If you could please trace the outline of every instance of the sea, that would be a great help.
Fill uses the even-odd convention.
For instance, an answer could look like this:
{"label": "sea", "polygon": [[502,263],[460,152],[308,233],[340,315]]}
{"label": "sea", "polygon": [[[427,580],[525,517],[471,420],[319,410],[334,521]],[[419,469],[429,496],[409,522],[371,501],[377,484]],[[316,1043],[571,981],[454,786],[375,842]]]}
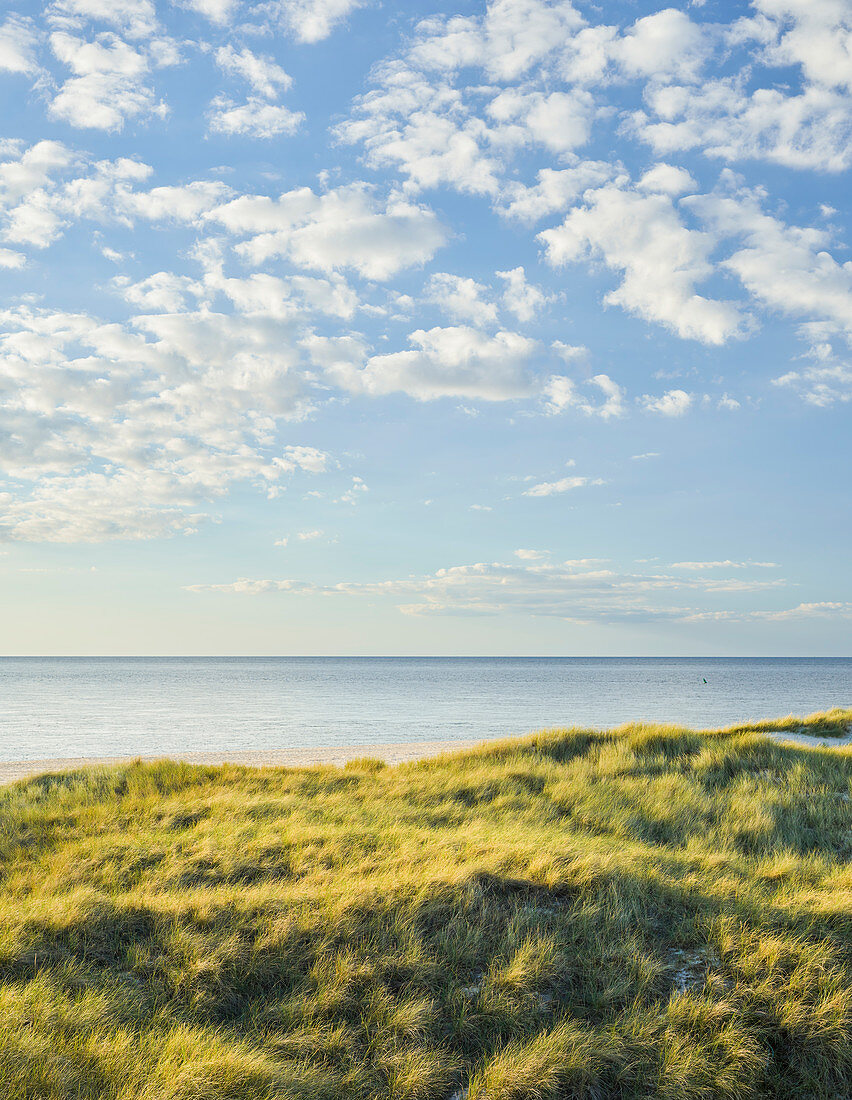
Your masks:
{"label": "sea", "polygon": [[0,657],[0,760],[263,750],[498,738],[546,728],[578,725],[605,728],[628,721],[674,722],[697,729],[852,705],[852,658],[676,658],[170,657],[40,658]]}

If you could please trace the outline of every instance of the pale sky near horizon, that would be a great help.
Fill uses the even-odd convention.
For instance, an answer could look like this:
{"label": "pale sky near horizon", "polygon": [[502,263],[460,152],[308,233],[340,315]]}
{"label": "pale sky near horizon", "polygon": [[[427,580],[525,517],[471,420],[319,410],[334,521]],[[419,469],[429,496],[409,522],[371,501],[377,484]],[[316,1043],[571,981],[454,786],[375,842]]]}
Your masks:
{"label": "pale sky near horizon", "polygon": [[849,404],[852,393],[852,278],[849,168],[852,161],[852,3],[848,0],[708,0],[670,7],[646,2],[289,0],[65,0],[45,4],[6,2],[0,14],[0,311],[0,653],[565,654],[848,654],[852,623]]}

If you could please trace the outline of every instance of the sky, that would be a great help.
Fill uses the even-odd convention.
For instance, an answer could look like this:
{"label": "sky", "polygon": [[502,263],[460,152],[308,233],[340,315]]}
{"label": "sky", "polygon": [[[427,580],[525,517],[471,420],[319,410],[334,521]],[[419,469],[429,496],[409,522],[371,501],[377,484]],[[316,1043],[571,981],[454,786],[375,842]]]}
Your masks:
{"label": "sky", "polygon": [[848,0],[764,0],[678,4],[549,0],[161,0],[6,1],[0,8],[0,654],[315,654],[848,655],[852,617],[849,412],[852,395],[852,226],[848,202],[852,139],[852,3]]}

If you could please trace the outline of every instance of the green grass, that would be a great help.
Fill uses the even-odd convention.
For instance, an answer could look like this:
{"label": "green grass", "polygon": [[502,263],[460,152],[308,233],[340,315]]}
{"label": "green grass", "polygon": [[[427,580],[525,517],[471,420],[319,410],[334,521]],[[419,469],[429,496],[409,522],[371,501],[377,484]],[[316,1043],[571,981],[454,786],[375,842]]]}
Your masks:
{"label": "green grass", "polygon": [[[852,1093],[852,750],[811,750],[774,744],[759,732],[784,722],[701,733],[670,727],[631,725],[614,731],[558,730],[395,769],[367,758],[336,768],[259,770],[160,763],[44,776],[0,790],[0,1094],[4,1100],[245,1100],[356,1098],[505,1100],[671,1098],[842,1098]],[[852,724],[852,711],[789,720],[789,728],[838,735]]]}

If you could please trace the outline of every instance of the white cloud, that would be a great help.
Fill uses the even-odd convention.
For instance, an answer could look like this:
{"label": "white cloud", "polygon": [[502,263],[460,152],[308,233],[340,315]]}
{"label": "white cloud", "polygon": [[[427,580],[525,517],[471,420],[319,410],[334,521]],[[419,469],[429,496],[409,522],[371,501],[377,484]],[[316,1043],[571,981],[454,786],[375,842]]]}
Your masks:
{"label": "white cloud", "polygon": [[547,304],[553,301],[553,297],[546,294],[536,285],[527,282],[524,267],[520,266],[510,270],[495,272],[496,276],[504,281],[505,285],[502,300],[504,307],[516,316],[519,321],[526,323],[532,321],[540,310]]}
{"label": "white cloud", "polygon": [[169,272],[160,271],[134,284],[122,276],[112,281],[124,299],[131,304],[145,310],[165,312],[181,312],[187,308],[188,296],[193,295],[197,297],[203,293],[203,288],[195,281],[185,276],[179,276]]}
{"label": "white cloud", "polygon": [[606,482],[601,479],[593,479],[581,476],[569,476],[553,482],[545,482],[539,483],[524,491],[523,495],[531,497],[542,497],[560,494],[590,485],[602,485]]}
{"label": "white cloud", "polygon": [[50,21],[59,26],[83,27],[86,22],[107,22],[128,38],[137,39],[149,37],[157,32],[158,26],[153,0],[55,0],[48,7],[47,15]]}
{"label": "white cloud", "polygon": [[342,276],[332,275],[328,279],[303,276],[278,277],[262,273],[255,273],[245,278],[227,278],[220,269],[206,272],[203,285],[207,291],[221,293],[232,302],[238,312],[251,316],[265,316],[281,320],[294,319],[311,314],[318,314],[345,319],[352,317],[359,305],[358,297]]}
{"label": "white cloud", "polygon": [[[431,575],[373,582],[345,582],[324,586],[289,580],[243,578],[231,583],[189,585],[187,591],[254,595],[283,592],[291,594],[401,599],[398,609],[407,615],[523,615],[553,617],[576,622],[614,622],[693,621],[701,617],[751,616],[778,617],[848,613],[852,605],[830,604],[803,605],[791,612],[748,611],[737,613],[705,609],[718,595],[756,593],[781,587],[785,582],[669,575],[654,573],[617,573],[592,559],[555,563],[523,558],[515,563],[485,562],[439,569]],[[703,609],[682,602],[697,597],[705,603]]]}
{"label": "white cloud", "polygon": [[552,376],[544,386],[543,393],[546,400],[545,409],[551,414],[558,414],[570,409],[576,409],[589,416],[598,416],[605,420],[623,416],[626,412],[623,388],[606,374],[598,374],[589,379],[586,384],[595,386],[603,393],[604,401],[595,404],[589,397],[578,390],[576,381],[566,376],[560,375]]}
{"label": "white cloud", "polygon": [[763,53],[764,63],[776,66],[800,66],[807,80],[816,84],[852,91],[852,13],[848,4],[837,0],[752,0],[756,10],[771,22],[774,35],[766,43]]}
{"label": "white cloud", "polygon": [[708,344],[721,344],[740,332],[742,321],[735,305],[700,296],[695,287],[708,278],[713,270],[709,257],[715,242],[712,236],[685,226],[669,195],[640,193],[622,186],[609,184],[585,194],[585,205],[571,210],[561,226],[539,233],[549,260],[555,267],[584,258],[602,258],[607,266],[624,274],[620,286],[606,295],[605,302],[618,305],[646,319],[662,323],[682,337],[695,339]]}
{"label": "white cloud", "polygon": [[330,272],[348,267],[371,279],[384,280],[407,267],[418,265],[429,259],[446,240],[447,232],[432,211],[425,207],[395,199],[380,203],[365,184],[352,184],[317,195],[307,187],[287,192],[275,200],[260,196],[243,196],[213,211],[210,216],[233,233],[248,236],[248,240],[237,246],[238,253],[258,265],[275,256],[287,257],[299,266]]}
{"label": "white cloud", "polygon": [[303,112],[291,110],[283,106],[269,103],[258,97],[251,97],[244,103],[240,104],[225,96],[220,96],[212,101],[208,117],[210,131],[230,136],[246,136],[261,139],[270,139],[283,135],[292,135],[298,130],[305,117]]}
{"label": "white cloud", "polygon": [[12,250],[4,248],[0,248],[0,268],[5,269],[18,269],[24,266],[26,262],[26,256],[22,253]]}
{"label": "white cloud", "polygon": [[232,189],[220,181],[207,181],[201,180],[182,185],[159,186],[146,191],[133,192],[123,191],[119,197],[119,211],[154,221],[172,220],[178,222],[196,223],[203,214],[211,212],[233,194]]}
{"label": "white cloud", "polygon": [[711,29],[694,23],[686,12],[674,8],[668,8],[637,20],[622,37],[613,41],[612,52],[614,60],[625,74],[632,77],[649,77],[667,81],[674,80],[697,81],[712,48]]}
{"label": "white cloud", "polygon": [[[595,103],[584,90],[552,90],[538,68],[584,20],[568,2],[546,3],[541,0],[497,0],[487,5],[482,15],[425,18],[418,26],[412,43],[402,56],[385,61],[375,70],[375,89],[356,100],[354,115],[335,131],[345,141],[363,143],[372,166],[393,166],[403,173],[411,192],[447,184],[461,191],[499,197],[505,161],[531,145],[568,158],[572,149],[588,140]],[[529,74],[531,80],[522,87],[491,87],[489,82],[514,83]]]}
{"label": "white cloud", "polygon": [[823,230],[790,226],[762,211],[758,196],[746,191],[730,195],[720,193],[704,196],[693,196],[686,200],[717,234],[732,238],[740,238],[745,246],[735,251],[723,261],[723,266],[736,275],[751,295],[770,308],[792,316],[834,322],[840,329],[852,332],[852,262],[838,263],[826,249],[830,237]]}
{"label": "white cloud", "polygon": [[730,568],[738,569],[749,568],[780,568],[779,563],[769,562],[743,561],[722,560],[724,561],[685,561],[672,563],[671,568],[678,568],[693,571],[701,571],[709,569]]}
{"label": "white cloud", "polygon": [[694,23],[686,12],[673,8],[668,8],[637,20],[623,32],[616,27],[602,24],[585,27],[565,41],[561,64],[562,72],[567,79],[589,85],[610,83],[616,81],[647,80],[657,84],[665,84],[675,80],[694,82],[699,79],[704,65],[715,47],[716,31],[711,25]]}
{"label": "white cloud", "polygon": [[336,384],[353,392],[374,395],[404,392],[419,400],[431,400],[448,396],[493,401],[509,400],[533,395],[538,387],[527,371],[536,346],[535,341],[513,332],[499,331],[491,337],[467,325],[415,331],[409,335],[410,350],[364,358],[352,347],[353,358],[342,357],[327,367],[326,374]]}
{"label": "white cloud", "polygon": [[539,144],[555,154],[567,154],[589,142],[594,115],[594,101],[589,93],[579,90],[571,92],[527,92],[512,88],[498,93],[487,106],[487,114],[500,128],[494,138],[498,142]]}
{"label": "white cloud", "polygon": [[50,104],[49,112],[53,117],[66,121],[75,127],[120,131],[126,120],[143,115],[164,115],[168,110],[162,102],[156,103],[152,88],[146,83],[149,67],[145,53],[130,46],[115,35],[105,32],[95,41],[88,41],[63,31],[56,31],[50,37],[51,47],[56,57],[73,71],[74,76],[64,82]]}
{"label": "white cloud", "polygon": [[766,621],[773,622],[798,621],[804,619],[852,618],[852,603],[837,601],[802,603],[794,607],[780,610],[728,611],[697,612],[685,617],[683,621],[694,622],[717,621],[734,622],[743,622]]}
{"label": "white cloud", "polygon": [[238,51],[230,44],[217,49],[215,55],[216,64],[225,72],[231,75],[238,76],[247,81],[257,94],[269,99],[274,99],[280,92],[288,89],[293,83],[292,78],[271,58],[254,54],[247,46]]}
{"label": "white cloud", "polygon": [[700,88],[682,86],[662,87],[650,90],[645,97],[651,114],[640,110],[633,115],[632,125],[637,136],[648,144],[660,155],[667,155],[678,150],[698,149],[706,155],[732,162],[744,159],[768,160],[788,167],[836,172],[844,170],[852,163],[852,107],[848,96],[820,86],[808,86],[799,94],[790,94],[777,88],[761,87],[750,93],[744,90],[742,80],[735,78],[707,80]]}
{"label": "white cloud", "polygon": [[688,171],[679,167],[664,163],[659,163],[644,173],[637,184],[638,188],[644,191],[663,193],[675,197],[684,193],[697,191],[697,185]]}
{"label": "white cloud", "polygon": [[296,538],[300,541],[314,541],[323,537],[325,531],[318,529],[313,529],[311,530],[305,530],[297,533]]}
{"label": "white cloud", "polygon": [[422,21],[410,53],[412,62],[428,71],[450,71],[475,66],[484,69],[490,79],[501,81],[517,80],[558,49],[568,36],[582,25],[583,19],[569,1],[564,0],[548,3],[543,0],[492,0],[481,16],[440,16]]}
{"label": "white cloud", "polygon": [[543,168],[538,171],[536,184],[531,186],[515,181],[508,182],[504,188],[501,209],[506,215],[530,224],[550,214],[563,211],[574,203],[587,189],[599,186],[617,174],[616,167],[606,162],[598,161],[583,161],[570,168],[559,169]]}
{"label": "white cloud", "polygon": [[775,385],[796,390],[808,404],[821,408],[826,408],[838,402],[843,403],[852,401],[852,362],[827,362],[808,366],[800,370],[787,372],[773,380]]}
{"label": "white cloud", "polygon": [[656,412],[669,417],[677,417],[683,415],[691,406],[693,402],[692,395],[680,389],[673,389],[659,396],[644,395],[640,398],[640,402],[647,411]]}
{"label": "white cloud", "polygon": [[369,488],[361,477],[353,476],[351,486],[342,493],[340,497],[335,499],[333,503],[340,504],[356,504],[365,493],[369,492]]}
{"label": "white cloud", "polygon": [[9,14],[0,29],[0,71],[24,75],[33,75],[39,70],[35,56],[36,34],[31,20],[15,14]]}
{"label": "white cloud", "polygon": [[353,12],[366,4],[370,0],[272,0],[264,6],[270,14],[276,17],[296,40],[305,43],[315,43],[328,37],[336,27]]}
{"label": "white cloud", "polygon": [[300,353],[291,331],[274,322],[205,312],[139,316],[129,325],[103,324],[85,315],[18,308],[2,313],[0,344],[0,459],[8,488],[0,512],[0,531],[9,539],[68,541],[155,537],[195,528],[206,513],[205,506],[242,480],[275,495],[283,479],[301,471],[318,475],[328,468],[329,456],[316,448],[279,442],[277,424],[300,419],[309,405],[306,382],[299,368]]}
{"label": "white cloud", "polygon": [[44,140],[40,141],[25,149],[18,143],[4,150],[15,154],[12,159],[0,162],[0,203],[5,207],[12,205],[15,201],[43,187],[56,172],[72,164],[75,155],[60,142]]}
{"label": "white cloud", "polygon": [[223,26],[229,24],[232,20],[239,4],[239,0],[182,0],[185,6],[209,19],[212,23]]}
{"label": "white cloud", "polygon": [[454,320],[470,322],[475,325],[487,325],[497,321],[497,307],[491,302],[486,300],[490,289],[472,279],[442,272],[431,275],[426,288],[427,300],[439,305],[444,312]]}

